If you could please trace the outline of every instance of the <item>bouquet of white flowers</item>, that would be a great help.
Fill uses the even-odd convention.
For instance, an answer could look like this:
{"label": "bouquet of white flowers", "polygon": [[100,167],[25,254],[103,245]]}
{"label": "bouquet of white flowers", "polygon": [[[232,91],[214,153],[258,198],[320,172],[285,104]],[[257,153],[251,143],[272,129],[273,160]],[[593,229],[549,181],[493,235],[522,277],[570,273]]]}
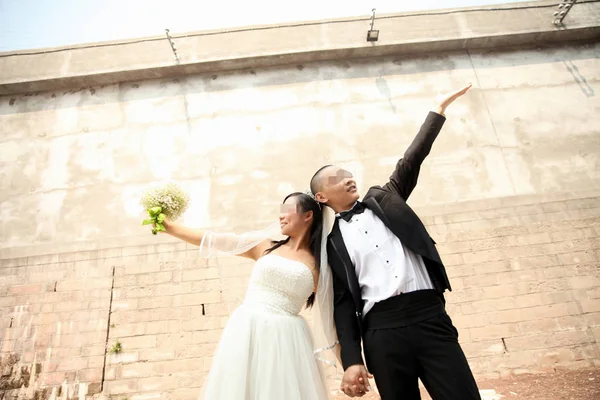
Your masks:
{"label": "bouquet of white flowers", "polygon": [[163,223],[165,219],[175,220],[184,213],[187,209],[189,201],[189,195],[177,185],[173,183],[167,183],[164,187],[154,188],[150,189],[144,193],[140,203],[148,213],[150,218],[143,221],[142,225],[148,225],[153,224],[152,234],[156,235],[160,231],[166,231]]}

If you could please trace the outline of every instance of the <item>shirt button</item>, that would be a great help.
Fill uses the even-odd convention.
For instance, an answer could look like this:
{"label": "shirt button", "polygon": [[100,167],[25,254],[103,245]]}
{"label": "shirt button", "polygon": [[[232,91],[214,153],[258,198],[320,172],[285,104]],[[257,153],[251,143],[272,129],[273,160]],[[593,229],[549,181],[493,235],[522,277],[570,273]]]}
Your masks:
{"label": "shirt button", "polygon": [[389,259],[388,261],[385,262],[388,263],[389,263]]}
{"label": "shirt button", "polygon": [[368,234],[367,230],[366,232],[365,230],[365,234]]}
{"label": "shirt button", "polygon": [[377,248],[380,246],[376,245],[376,249]]}

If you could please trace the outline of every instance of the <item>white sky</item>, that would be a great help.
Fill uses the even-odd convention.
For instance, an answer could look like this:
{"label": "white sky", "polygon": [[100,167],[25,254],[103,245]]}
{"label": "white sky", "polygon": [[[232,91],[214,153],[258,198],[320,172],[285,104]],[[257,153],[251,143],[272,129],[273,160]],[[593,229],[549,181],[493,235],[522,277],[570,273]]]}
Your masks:
{"label": "white sky", "polygon": [[359,16],[370,16],[373,7],[377,14],[408,11],[477,6],[504,3],[516,3],[520,0],[311,0],[279,1],[271,0],[115,0],[0,0],[0,52],[61,46],[159,35],[163,35],[166,27],[173,33],[178,33],[255,25]]}

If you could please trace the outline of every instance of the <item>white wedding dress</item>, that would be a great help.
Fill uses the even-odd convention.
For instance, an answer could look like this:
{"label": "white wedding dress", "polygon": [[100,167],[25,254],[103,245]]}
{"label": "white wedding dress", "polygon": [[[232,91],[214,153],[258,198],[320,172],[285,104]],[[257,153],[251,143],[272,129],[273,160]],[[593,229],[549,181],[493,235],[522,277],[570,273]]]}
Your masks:
{"label": "white wedding dress", "polygon": [[329,399],[324,376],[319,363],[315,358],[313,340],[307,323],[299,314],[314,289],[313,274],[305,264],[273,254],[267,254],[255,262],[244,303],[231,314],[215,353],[210,371],[204,383],[200,400],[322,400]]}

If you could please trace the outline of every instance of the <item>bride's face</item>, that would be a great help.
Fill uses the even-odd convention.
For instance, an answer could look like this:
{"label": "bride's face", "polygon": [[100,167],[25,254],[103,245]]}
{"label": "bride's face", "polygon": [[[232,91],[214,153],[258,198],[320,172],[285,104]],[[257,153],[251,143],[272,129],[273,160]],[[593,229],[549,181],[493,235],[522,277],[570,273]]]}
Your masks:
{"label": "bride's face", "polygon": [[286,236],[295,236],[300,234],[307,229],[310,225],[312,217],[312,212],[304,212],[297,200],[297,196],[294,196],[287,199],[281,206],[281,213],[279,218],[281,233]]}

